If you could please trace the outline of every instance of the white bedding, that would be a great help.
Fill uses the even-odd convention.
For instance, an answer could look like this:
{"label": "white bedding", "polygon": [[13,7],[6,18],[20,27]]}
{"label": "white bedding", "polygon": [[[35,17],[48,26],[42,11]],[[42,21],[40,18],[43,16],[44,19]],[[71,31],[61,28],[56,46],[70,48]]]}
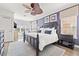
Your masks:
{"label": "white bedding", "polygon": [[[56,33],[52,32],[54,33],[50,34],[38,33],[39,35],[39,49],[41,52],[46,45],[56,42],[57,40],[58,42],[58,37]],[[29,33],[25,34],[36,38],[37,38],[37,33]]]}

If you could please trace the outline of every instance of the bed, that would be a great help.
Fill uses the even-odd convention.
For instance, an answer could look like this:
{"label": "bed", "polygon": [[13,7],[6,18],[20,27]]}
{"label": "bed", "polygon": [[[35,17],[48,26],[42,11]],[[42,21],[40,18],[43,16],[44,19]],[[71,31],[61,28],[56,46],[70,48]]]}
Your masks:
{"label": "bed", "polygon": [[57,27],[57,22],[51,22],[53,23],[49,23],[43,24],[45,25],[41,27],[43,28],[39,29],[43,32],[36,32],[24,33],[24,39],[28,41],[26,42],[29,42],[36,50],[36,56],[40,55],[38,54],[40,53],[38,52],[43,50],[45,46],[49,45],[49,44],[57,42],[58,40]]}

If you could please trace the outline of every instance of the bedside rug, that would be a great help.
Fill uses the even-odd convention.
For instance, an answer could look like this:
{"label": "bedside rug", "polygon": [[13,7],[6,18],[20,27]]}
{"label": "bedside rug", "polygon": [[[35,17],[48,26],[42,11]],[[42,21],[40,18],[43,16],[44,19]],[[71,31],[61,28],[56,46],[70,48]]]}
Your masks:
{"label": "bedside rug", "polygon": [[[31,45],[26,42],[26,43],[19,41],[15,42],[13,42],[9,44],[9,46],[7,56],[35,56],[35,50]],[[41,51],[39,55],[42,56],[63,56],[65,51],[65,50],[56,46],[52,44],[50,45],[45,47],[43,51]]]}

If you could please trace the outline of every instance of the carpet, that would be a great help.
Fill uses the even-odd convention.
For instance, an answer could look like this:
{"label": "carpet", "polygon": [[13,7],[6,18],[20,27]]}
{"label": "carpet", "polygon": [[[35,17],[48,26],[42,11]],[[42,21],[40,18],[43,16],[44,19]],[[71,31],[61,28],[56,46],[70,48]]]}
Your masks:
{"label": "carpet", "polygon": [[[8,53],[7,51],[7,56],[35,56],[36,54],[35,55],[35,50],[31,45],[26,42],[26,43],[19,41],[15,42],[13,42],[9,44]],[[63,56],[63,55],[65,51],[65,50],[56,46],[52,44],[53,45],[46,46],[43,51],[41,51],[39,55],[42,56]]]}

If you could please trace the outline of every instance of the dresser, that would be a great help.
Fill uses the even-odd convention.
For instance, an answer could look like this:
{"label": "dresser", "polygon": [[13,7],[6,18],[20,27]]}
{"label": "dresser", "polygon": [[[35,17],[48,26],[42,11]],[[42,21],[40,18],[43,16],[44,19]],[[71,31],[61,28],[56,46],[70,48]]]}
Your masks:
{"label": "dresser", "polygon": [[74,42],[73,35],[65,35],[61,34],[59,37],[59,41],[58,41],[60,45],[73,49],[74,47]]}
{"label": "dresser", "polygon": [[0,56],[3,56],[4,48],[4,32],[0,32]]}

